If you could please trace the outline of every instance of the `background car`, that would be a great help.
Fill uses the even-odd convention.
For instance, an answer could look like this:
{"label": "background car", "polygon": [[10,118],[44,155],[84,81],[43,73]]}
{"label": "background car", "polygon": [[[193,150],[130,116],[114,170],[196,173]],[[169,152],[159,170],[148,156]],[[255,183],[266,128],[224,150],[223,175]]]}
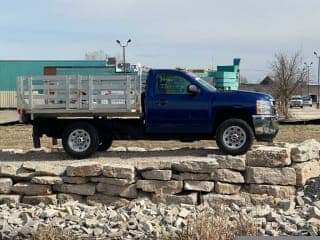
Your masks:
{"label": "background car", "polygon": [[301,96],[292,96],[290,100],[290,108],[297,107],[303,108],[303,100]]}
{"label": "background car", "polygon": [[308,106],[312,107],[312,98],[309,96],[304,96],[303,99],[303,104],[304,106]]}

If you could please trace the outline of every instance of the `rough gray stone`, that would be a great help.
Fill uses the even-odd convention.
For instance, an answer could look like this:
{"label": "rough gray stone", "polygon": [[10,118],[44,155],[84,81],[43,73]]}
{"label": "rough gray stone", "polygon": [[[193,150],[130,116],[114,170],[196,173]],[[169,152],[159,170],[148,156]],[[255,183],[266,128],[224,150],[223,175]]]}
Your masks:
{"label": "rough gray stone", "polygon": [[270,185],[266,185],[250,184],[249,187],[249,191],[250,193],[259,194],[266,194],[279,198],[284,199],[282,198],[287,198],[295,194],[296,190],[295,187],[289,186]]}
{"label": "rough gray stone", "polygon": [[11,178],[0,178],[0,194],[6,194],[11,192],[12,184],[13,184]]}
{"label": "rough gray stone", "polygon": [[15,195],[11,194],[5,195],[7,194],[1,194],[0,197],[0,204],[18,203],[20,202],[21,196],[22,195]]}
{"label": "rough gray stone", "polygon": [[45,185],[29,183],[24,183],[20,182],[22,183],[16,183],[16,184],[12,186],[12,192],[13,192],[25,195],[48,195],[52,194],[52,190],[50,185]]}
{"label": "rough gray stone", "polygon": [[10,165],[0,165],[0,177],[14,177],[16,174],[17,169],[14,167]]}
{"label": "rough gray stone", "polygon": [[[253,205],[264,205],[266,204],[272,206],[278,205],[277,204],[280,199],[266,194],[252,194],[248,193],[247,196],[248,196],[250,200]],[[242,192],[241,195],[245,195],[246,194]]]}
{"label": "rough gray stone", "polygon": [[289,148],[284,148],[267,146],[263,146],[256,149],[247,152],[246,156],[247,166],[258,167],[283,167],[291,165],[290,150]]}
{"label": "rough gray stone", "polygon": [[32,183],[39,184],[51,185],[56,184],[61,184],[63,183],[63,179],[61,177],[55,176],[42,176],[38,177],[33,177],[31,181]]}
{"label": "rough gray stone", "polygon": [[216,182],[215,187],[215,192],[216,192],[220,194],[227,194],[227,195],[231,194],[235,194],[241,191],[241,185],[233,184],[228,183]]}
{"label": "rough gray stone", "polygon": [[308,179],[316,177],[320,175],[320,162],[317,160],[313,160],[309,161],[295,164],[293,166],[295,170],[296,171],[297,185],[302,187],[303,186],[305,185]]}
{"label": "rough gray stone", "polygon": [[223,204],[231,205],[233,203],[239,206],[245,206],[246,204],[245,198],[239,195],[225,195],[217,194],[209,193],[211,194],[201,195],[200,197],[201,203],[206,203],[213,208],[216,208]]}
{"label": "rough gray stone", "polygon": [[84,200],[83,196],[76,194],[59,193],[58,195],[57,193],[57,198],[58,202],[62,204],[67,202],[74,201],[83,202]]}
{"label": "rough gray stone", "polygon": [[23,168],[18,168],[15,176],[11,178],[14,179],[12,180],[17,182],[20,181],[29,181],[35,176],[35,172],[33,171],[28,170]]}
{"label": "rough gray stone", "polygon": [[55,194],[54,195],[50,195],[36,196],[24,196],[22,200],[22,202],[26,204],[37,205],[41,203],[43,203],[47,205],[49,204],[52,205],[56,205],[57,203],[57,198]]}
{"label": "rough gray stone", "polygon": [[59,212],[58,210],[52,209],[46,209],[41,213],[40,217],[43,218],[51,218],[57,216],[58,216]]}
{"label": "rough gray stone", "polygon": [[91,182],[95,182],[108,184],[120,186],[125,186],[131,184],[135,182],[135,179],[131,179],[117,178],[99,177],[91,177],[90,180]]}
{"label": "rough gray stone", "polygon": [[320,212],[319,208],[318,208],[314,206],[310,208],[310,213],[311,217],[317,218],[320,219]]}
{"label": "rough gray stone", "polygon": [[219,168],[226,169],[236,170],[240,171],[244,171],[246,166],[245,157],[245,155],[236,156],[232,156],[228,155],[227,156],[221,155],[208,155],[208,157],[215,158],[216,158],[219,165]]}
{"label": "rough gray stone", "polygon": [[121,186],[113,185],[106,183],[98,183],[97,186],[97,191],[107,195],[114,196],[119,196],[129,198],[137,198],[137,194],[136,185],[134,184],[129,185],[125,186]]}
{"label": "rough gray stone", "polygon": [[122,165],[118,165],[114,164],[116,165],[104,165],[103,168],[103,175],[107,177],[119,178],[130,179],[130,180],[135,178],[135,174],[136,174],[134,166],[129,166],[131,165],[126,166]]}
{"label": "rough gray stone", "polygon": [[211,172],[219,166],[216,160],[215,159],[211,159],[205,158],[206,159],[200,158],[198,159],[192,160],[188,160],[177,162],[172,164],[172,169],[173,169],[180,172],[184,172],[203,173],[209,173]]}
{"label": "rough gray stone", "polygon": [[127,149],[127,151],[138,152],[146,152],[146,149],[144,148],[132,146],[128,146]]}
{"label": "rough gray stone", "polygon": [[181,181],[184,180],[210,180],[210,174],[208,173],[194,173],[182,172],[178,174],[172,174],[172,179]]}
{"label": "rough gray stone", "polygon": [[214,169],[210,176],[212,180],[224,182],[233,183],[244,183],[244,178],[240,172],[235,171],[227,169]]}
{"label": "rough gray stone", "polygon": [[171,165],[172,163],[168,161],[139,161],[136,163],[136,167],[138,171],[155,170],[169,170],[171,169]]}
{"label": "rough gray stone", "polygon": [[314,226],[318,227],[319,229],[320,225],[320,219],[316,218],[311,218],[307,221],[310,225],[311,224]]}
{"label": "rough gray stone", "polygon": [[86,184],[67,184],[53,185],[53,189],[55,192],[66,193],[70,193],[82,195],[94,195],[95,191],[95,185],[93,184],[88,183]]}
{"label": "rough gray stone", "polygon": [[169,181],[149,180],[138,180],[137,183],[137,188],[140,189],[141,189],[146,192],[152,192],[160,194],[175,194],[181,192],[183,187],[183,182],[181,181],[177,181],[173,180]]}
{"label": "rough gray stone", "polygon": [[292,200],[284,199],[286,200],[280,200],[278,204],[278,207],[284,211],[293,211],[295,207],[295,204],[294,200],[290,199]]}
{"label": "rough gray stone", "polygon": [[296,173],[295,169],[290,167],[282,168],[275,168],[253,167],[247,167],[246,176],[246,182],[249,183],[255,183],[260,184],[267,183],[265,184],[285,185],[296,185]]}
{"label": "rough gray stone", "polygon": [[88,182],[88,178],[86,177],[73,177],[63,176],[62,179],[63,179],[63,183],[78,184],[83,184]]}
{"label": "rough gray stone", "polygon": [[127,199],[119,197],[105,195],[103,194],[95,194],[95,195],[87,197],[87,203],[90,205],[94,205],[98,203],[104,204],[107,205],[114,205],[118,207],[120,207],[128,204],[129,202]]}
{"label": "rough gray stone", "polygon": [[141,174],[144,179],[163,180],[167,181],[171,179],[172,175],[172,171],[170,170],[147,170],[149,171],[145,171],[141,172]]}
{"label": "rough gray stone", "polygon": [[199,181],[187,180],[185,181],[184,182],[184,189],[187,190],[197,191],[206,192],[211,192],[214,188],[214,182],[206,181]]}
{"label": "rough gray stone", "polygon": [[61,166],[45,165],[46,166],[40,165],[42,166],[36,166],[35,173],[34,171],[34,176],[61,176],[65,174],[65,167]]}
{"label": "rough gray stone", "polygon": [[157,195],[159,194],[154,194],[152,198],[152,201],[156,203],[173,204],[187,204],[196,205],[198,200],[198,193],[194,193],[184,194],[179,195],[163,194]]}
{"label": "rough gray stone", "polygon": [[92,162],[86,162],[84,163],[78,163],[71,165],[67,166],[66,171],[67,176],[76,177],[96,176],[97,176],[101,175],[102,171],[102,169],[101,164]]}
{"label": "rough gray stone", "polygon": [[314,139],[308,139],[310,140],[305,140],[305,141],[297,145],[291,149],[291,158],[293,162],[303,162],[314,159],[319,159],[319,155],[320,143]]}

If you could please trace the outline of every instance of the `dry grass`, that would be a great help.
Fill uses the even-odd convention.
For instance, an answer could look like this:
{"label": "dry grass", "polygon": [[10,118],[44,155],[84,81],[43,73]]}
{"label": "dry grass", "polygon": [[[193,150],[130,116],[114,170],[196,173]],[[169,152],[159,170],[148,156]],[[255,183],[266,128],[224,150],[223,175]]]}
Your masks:
{"label": "dry grass", "polygon": [[227,215],[221,206],[221,209],[215,212],[208,209],[200,213],[189,218],[187,224],[175,239],[178,240],[234,240],[238,236],[258,236],[258,229],[253,222],[245,217],[244,215],[240,214],[238,218],[233,220],[234,221],[229,221]]}
{"label": "dry grass", "polygon": [[[32,127],[28,125],[16,125],[12,126],[0,126],[0,149],[10,148],[23,149],[30,149],[33,147],[32,142]],[[320,142],[320,130],[319,125],[281,125],[279,133],[275,140],[275,141],[294,142],[301,142],[307,139],[313,138]],[[211,147],[215,147],[216,145],[214,141],[207,141],[196,141],[192,143],[184,143],[177,141],[114,141],[112,147],[117,147],[121,146],[128,147],[132,146],[141,147],[148,149],[157,148],[157,147],[170,148],[179,147],[177,148],[190,147],[194,148]],[[51,139],[44,136],[41,140],[42,146],[51,148]],[[59,139],[59,146],[61,146],[61,142]]]}
{"label": "dry grass", "polygon": [[69,231],[64,230],[58,227],[50,225],[47,225],[39,224],[35,231],[33,233],[32,239],[35,240],[63,240],[76,239],[75,236],[72,236],[72,233]]}

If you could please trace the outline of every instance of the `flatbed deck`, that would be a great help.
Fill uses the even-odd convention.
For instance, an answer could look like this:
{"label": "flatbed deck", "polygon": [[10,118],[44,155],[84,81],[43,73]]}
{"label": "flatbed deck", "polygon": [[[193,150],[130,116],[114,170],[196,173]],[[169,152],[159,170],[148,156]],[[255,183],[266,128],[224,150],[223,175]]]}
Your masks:
{"label": "flatbed deck", "polygon": [[26,114],[30,114],[31,118],[42,116],[47,117],[95,117],[99,116],[104,117],[140,117],[142,113],[141,108],[141,96],[142,88],[141,79],[138,75],[134,76],[127,75],[117,76],[92,76],[70,75],[63,75],[59,76],[26,76],[18,77],[17,82],[17,107]]}

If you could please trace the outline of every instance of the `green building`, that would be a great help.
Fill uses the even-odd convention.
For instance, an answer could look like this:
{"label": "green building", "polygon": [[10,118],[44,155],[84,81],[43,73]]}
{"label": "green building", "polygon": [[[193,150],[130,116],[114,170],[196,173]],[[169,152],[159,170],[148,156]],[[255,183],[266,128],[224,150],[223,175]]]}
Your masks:
{"label": "green building", "polygon": [[232,90],[238,90],[239,86],[239,71],[240,59],[236,58],[234,59],[233,60],[233,65],[221,66],[217,66],[217,70],[215,71],[192,71],[199,77],[204,78],[211,83],[210,78],[213,79],[213,83],[217,89]]}
{"label": "green building", "polygon": [[215,87],[219,89],[232,90],[238,90],[239,86],[239,71],[240,59],[236,58],[234,59],[233,60],[233,65],[225,66],[217,66],[217,70],[216,72],[212,72],[211,75],[214,79],[215,83]]}
{"label": "green building", "polygon": [[106,61],[102,60],[94,61],[96,60],[0,60],[0,108],[16,108],[16,82],[17,76],[46,75],[71,75],[75,74],[84,75],[108,75],[119,74],[115,65],[116,64],[108,66]]}
{"label": "green building", "polygon": [[65,61],[61,61],[47,60],[49,61],[41,60],[0,60],[0,91],[16,91],[16,80],[17,76],[42,75],[56,75],[51,73],[52,74],[46,74],[46,70],[50,73],[50,69],[56,69],[56,74],[63,74],[64,71],[68,71],[68,69],[71,73],[73,68],[91,68],[95,67],[100,68],[106,68],[106,61],[86,61],[78,60],[70,61],[72,60]]}

